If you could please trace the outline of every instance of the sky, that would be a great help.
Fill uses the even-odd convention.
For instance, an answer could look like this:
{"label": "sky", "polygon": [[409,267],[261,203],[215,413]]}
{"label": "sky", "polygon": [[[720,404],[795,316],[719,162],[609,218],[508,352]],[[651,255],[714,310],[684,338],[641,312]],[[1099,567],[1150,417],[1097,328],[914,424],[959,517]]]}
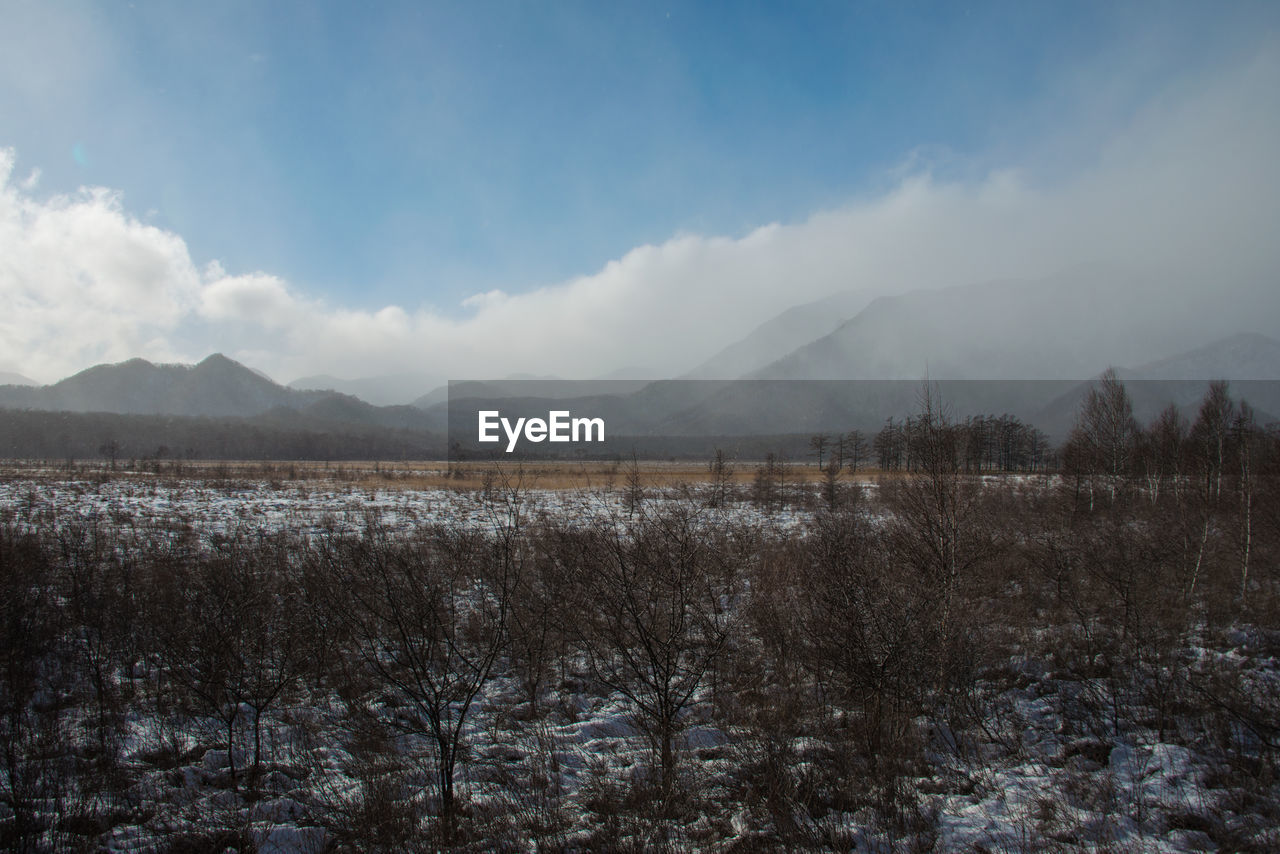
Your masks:
{"label": "sky", "polygon": [[1280,3],[1109,2],[469,3],[151,2],[0,0],[0,368],[47,382],[104,360],[194,361],[219,350],[283,381],[321,372],[346,378],[408,372],[455,379],[525,372],[585,378],[628,367],[663,375],[684,372],[784,308],[846,289],[877,295],[1005,277],[1044,277],[1092,261],[1174,270],[1195,288],[1211,277],[1274,281],[1280,138]]}

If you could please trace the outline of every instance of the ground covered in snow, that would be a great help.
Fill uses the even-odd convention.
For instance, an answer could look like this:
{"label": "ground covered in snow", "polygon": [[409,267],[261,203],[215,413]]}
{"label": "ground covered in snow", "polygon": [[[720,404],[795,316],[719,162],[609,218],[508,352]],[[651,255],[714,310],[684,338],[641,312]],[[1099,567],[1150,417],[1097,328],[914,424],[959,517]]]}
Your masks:
{"label": "ground covered in snow", "polygon": [[[51,473],[0,479],[0,565],[5,590],[0,845],[17,850],[200,851],[463,850],[1280,851],[1280,631],[1274,494],[1261,487],[1246,521],[1237,502],[1201,503],[1130,487],[1104,494],[1054,479],[906,480],[823,495],[816,485],[754,502],[744,489],[713,502],[705,485],[658,490],[374,489],[315,483],[124,477],[63,478]],[[1240,527],[1248,521],[1251,549],[1241,566]]]}

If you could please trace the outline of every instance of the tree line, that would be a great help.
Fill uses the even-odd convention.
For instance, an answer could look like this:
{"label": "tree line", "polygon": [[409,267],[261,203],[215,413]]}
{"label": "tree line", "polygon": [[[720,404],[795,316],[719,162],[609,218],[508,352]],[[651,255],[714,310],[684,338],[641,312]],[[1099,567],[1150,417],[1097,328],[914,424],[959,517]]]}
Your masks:
{"label": "tree line", "polygon": [[[964,471],[970,473],[1044,472],[1055,469],[1058,459],[1056,450],[1043,430],[1025,424],[1014,415],[1005,414],[998,416],[971,416],[960,422],[947,424],[947,444]],[[856,429],[842,434],[816,434],[810,439],[809,448],[819,468],[833,467],[856,472],[861,466],[873,462],[881,471],[915,471],[920,468],[922,456],[921,446],[930,427],[915,416],[908,416],[899,421],[891,416],[873,436]]]}

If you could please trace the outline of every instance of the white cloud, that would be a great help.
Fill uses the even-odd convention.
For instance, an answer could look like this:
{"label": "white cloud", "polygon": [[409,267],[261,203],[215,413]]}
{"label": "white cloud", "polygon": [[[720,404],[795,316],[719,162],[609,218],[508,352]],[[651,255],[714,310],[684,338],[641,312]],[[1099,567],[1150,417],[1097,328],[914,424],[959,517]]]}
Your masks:
{"label": "white cloud", "polygon": [[297,313],[299,304],[282,280],[277,277],[262,273],[233,276],[225,275],[219,265],[211,265],[206,274],[206,282],[201,291],[199,311],[204,318],[218,322],[253,323],[267,329],[275,329],[289,325]]}
{"label": "white cloud", "polygon": [[787,306],[851,288],[875,295],[997,278],[1040,277],[1090,261],[1167,270],[1203,288],[1224,280],[1275,281],[1280,255],[1272,233],[1280,217],[1280,116],[1274,93],[1280,90],[1280,54],[1273,48],[1213,79],[1180,83],[1132,115],[1127,126],[1084,135],[1107,140],[1086,165],[1043,181],[1024,163],[1010,163],[977,180],[942,181],[911,167],[888,190],[789,225],[767,224],[739,238],[682,234],[660,244],[637,247],[594,273],[519,294],[494,290],[467,298],[461,319],[397,305],[366,312],[329,304],[266,272],[228,274],[215,261],[199,272],[182,238],[131,217],[116,194],[99,188],[40,201],[26,182],[12,183],[13,154],[0,154],[0,366],[49,380],[104,359],[198,357],[219,348],[283,379],[317,371],[348,376],[421,371],[445,377],[504,375],[516,371],[590,377],[626,365],[647,365],[657,373],[682,372]]}
{"label": "white cloud", "polygon": [[36,200],[22,184],[10,184],[14,161],[12,151],[0,151],[0,363],[18,366],[40,379],[51,379],[95,361],[128,358],[144,350],[156,358],[175,358],[179,353],[166,344],[156,348],[156,333],[167,333],[188,314],[199,292],[199,279],[184,242],[178,236],[141,223],[124,212],[118,196],[104,189],[85,189],[75,195]]}
{"label": "white cloud", "polygon": [[507,300],[508,296],[505,292],[499,289],[494,289],[486,292],[475,294],[462,300],[461,304],[464,308],[475,309],[498,305]]}

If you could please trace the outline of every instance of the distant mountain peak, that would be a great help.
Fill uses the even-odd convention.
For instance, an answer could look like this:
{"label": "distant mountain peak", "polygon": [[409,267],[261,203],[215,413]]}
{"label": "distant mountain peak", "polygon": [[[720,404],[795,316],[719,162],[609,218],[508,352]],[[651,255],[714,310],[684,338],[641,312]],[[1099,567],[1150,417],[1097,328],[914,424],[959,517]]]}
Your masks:
{"label": "distant mountain peak", "polygon": [[269,378],[220,353],[214,353],[196,364],[156,364],[141,358],[94,366],[44,388],[11,392],[0,398],[0,405],[59,411],[218,416],[253,416],[276,407],[297,408],[308,405],[318,399],[316,393],[300,392],[282,387]]}
{"label": "distant mountain peak", "polygon": [[218,366],[225,365],[241,367],[245,367],[240,363],[230,358],[219,352],[214,352],[207,356],[196,365],[199,366]]}
{"label": "distant mountain peak", "polygon": [[1280,380],[1280,341],[1256,332],[1242,332],[1219,339],[1200,347],[1150,362],[1124,372],[1124,376],[1148,379],[1183,380]]}
{"label": "distant mountain peak", "polygon": [[41,385],[37,382],[22,374],[14,372],[0,371],[0,385],[6,385],[23,386],[27,387]]}
{"label": "distant mountain peak", "polygon": [[[1194,358],[1199,370],[1224,369],[1253,378],[1270,378],[1274,342],[1262,335],[1237,334],[1238,329],[1253,327],[1262,319],[1276,317],[1277,296],[1236,287],[1227,291],[1189,288],[1186,282],[1171,283],[1162,277],[1097,266],[1087,266],[1039,279],[993,281],[879,297],[830,333],[800,347],[747,376],[762,379],[911,379],[928,374],[935,379],[1077,379],[1099,373],[1108,363],[1129,365],[1149,362],[1155,355],[1183,351],[1208,341],[1218,363]],[[1240,371],[1247,364],[1256,364],[1256,370]]]}
{"label": "distant mountain peak", "polygon": [[747,335],[725,347],[682,377],[686,379],[732,379],[762,368],[793,351],[831,332],[866,306],[866,298],[858,291],[842,291],[812,302],[790,307],[755,327]]}
{"label": "distant mountain peak", "polygon": [[184,366],[196,371],[219,373],[228,373],[243,372],[259,377],[261,375],[239,362],[219,353],[214,353],[192,366]]}

